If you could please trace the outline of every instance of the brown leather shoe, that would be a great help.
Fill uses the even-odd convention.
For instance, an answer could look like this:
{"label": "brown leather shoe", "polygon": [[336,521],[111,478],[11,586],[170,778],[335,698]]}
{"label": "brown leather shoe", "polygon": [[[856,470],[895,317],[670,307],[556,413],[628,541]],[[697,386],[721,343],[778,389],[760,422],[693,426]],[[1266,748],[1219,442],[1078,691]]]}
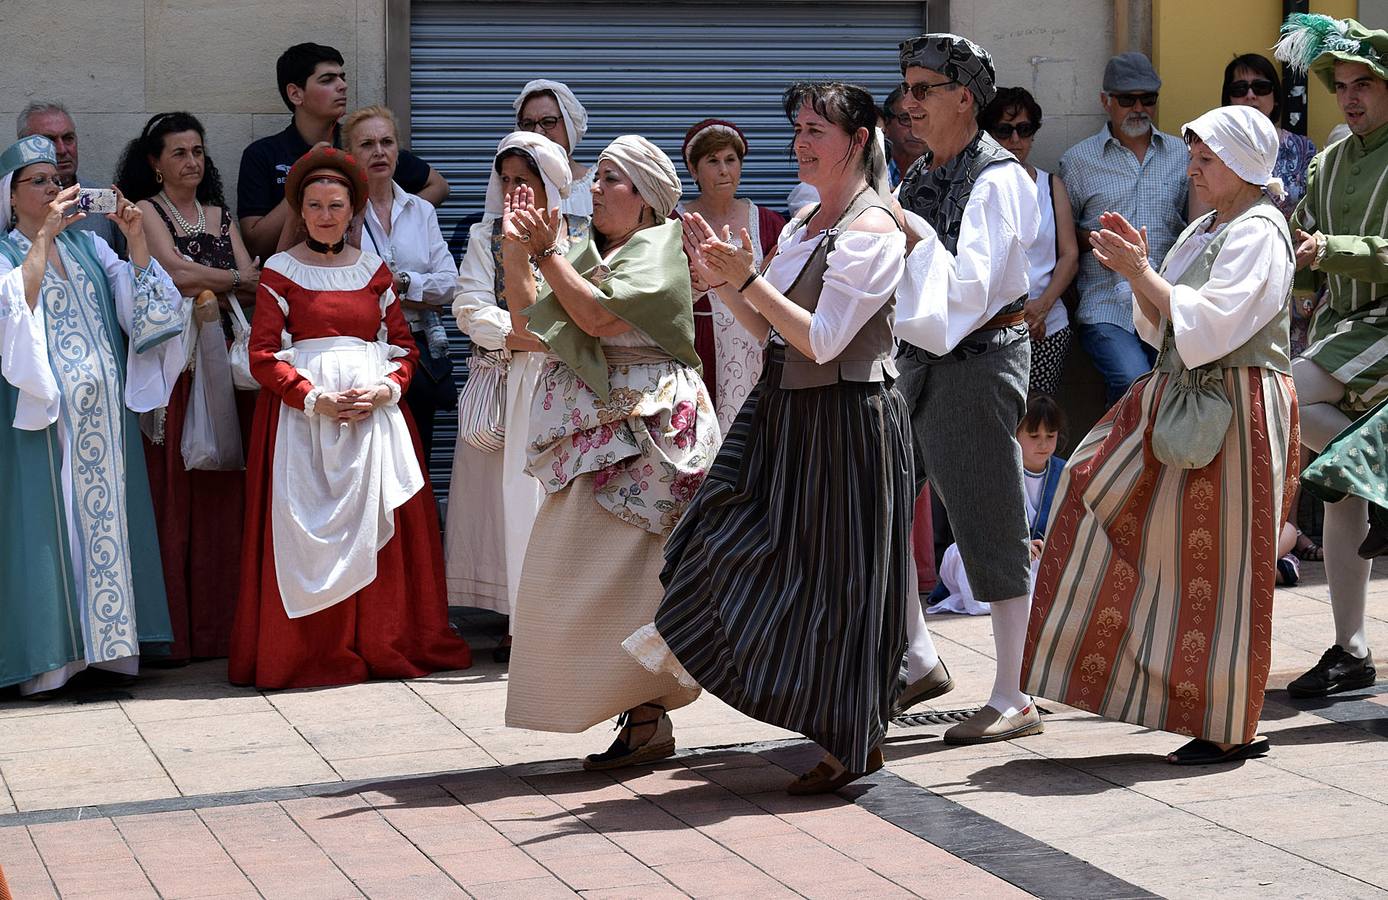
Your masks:
{"label": "brown leather shoe", "polygon": [[913,706],[947,693],[953,689],[954,682],[943,660],[939,660],[933,669],[915,682],[907,685],[903,688],[892,710],[892,718],[902,715]]}
{"label": "brown leather shoe", "polygon": [[946,743],[957,745],[969,745],[996,742],[1042,733],[1045,727],[1034,702],[1014,715],[1004,717],[999,711],[989,706],[985,706],[964,722],[954,725],[944,733],[943,738]]}
{"label": "brown leather shoe", "polygon": [[864,772],[856,773],[846,770],[836,771],[829,763],[822,761],[787,786],[787,794],[800,796],[830,793],[839,789],[857,779],[880,770],[885,763],[880,747],[872,750],[867,761],[867,767]]}

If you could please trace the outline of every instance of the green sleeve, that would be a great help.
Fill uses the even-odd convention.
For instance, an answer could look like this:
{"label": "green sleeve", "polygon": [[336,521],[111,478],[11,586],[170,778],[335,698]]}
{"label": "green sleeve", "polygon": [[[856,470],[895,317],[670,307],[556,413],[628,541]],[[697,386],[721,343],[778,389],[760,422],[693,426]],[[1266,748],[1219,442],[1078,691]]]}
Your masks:
{"label": "green sleeve", "polygon": [[1381,283],[1388,282],[1388,238],[1372,235],[1326,235],[1326,254],[1317,268],[1323,273],[1342,276],[1365,282]]}

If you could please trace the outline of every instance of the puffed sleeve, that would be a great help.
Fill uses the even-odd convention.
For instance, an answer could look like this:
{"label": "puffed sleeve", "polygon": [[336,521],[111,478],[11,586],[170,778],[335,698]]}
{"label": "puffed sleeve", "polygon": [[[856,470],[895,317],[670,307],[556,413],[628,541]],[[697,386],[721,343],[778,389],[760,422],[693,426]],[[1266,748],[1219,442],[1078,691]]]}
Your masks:
{"label": "puffed sleeve", "polygon": [[489,221],[472,225],[466,251],[459,267],[452,311],[459,327],[478,346],[486,350],[499,350],[504,348],[506,339],[512,332],[512,322],[509,312],[497,305],[495,293],[495,261],[490,247],[493,223]]}
{"label": "puffed sleeve", "polygon": [[31,310],[25,298],[22,271],[17,267],[12,267],[7,257],[0,255],[0,309],[0,376],[19,392],[12,424],[15,429],[33,431],[42,430],[57,421],[60,408],[60,394],[48,358],[42,304]]}
{"label": "puffed sleeve", "polygon": [[809,338],[816,362],[825,363],[838,356],[860,330],[895,292],[902,276],[904,265],[905,237],[901,232],[883,233],[848,231],[839,236],[828,258],[823,287],[818,304],[811,318]]}
{"label": "puffed sleeve", "polygon": [[1207,364],[1227,355],[1241,346],[1276,316],[1288,299],[1294,272],[1294,262],[1287,246],[1273,223],[1256,215],[1232,225],[1215,260],[1208,281],[1197,289],[1180,285],[1173,286],[1171,297],[1171,317],[1176,347],[1186,365],[1192,367]]}
{"label": "puffed sleeve", "polygon": [[128,336],[125,400],[127,407],[136,412],[145,412],[167,405],[177,379],[187,364],[187,350],[182,337],[191,311],[172,279],[152,256],[144,270],[122,259],[97,235],[86,232],[105,271],[112,294],[119,323]]}
{"label": "puffed sleeve", "polygon": [[270,267],[263,270],[258,290],[248,347],[249,363],[252,375],[264,388],[280,398],[289,407],[305,410],[305,398],[313,388],[312,383],[291,364],[278,358],[281,348],[289,309],[286,295],[289,281]]}
{"label": "puffed sleeve", "polygon": [[955,254],[949,252],[926,221],[908,211],[907,220],[914,233],[922,236],[908,256],[899,294],[895,331],[898,337],[939,356],[951,352],[963,339],[1012,302],[1028,295],[1030,270],[1025,247],[1035,238],[1039,214],[1034,183],[1020,165],[1000,164],[987,168],[975,185],[966,204]]}

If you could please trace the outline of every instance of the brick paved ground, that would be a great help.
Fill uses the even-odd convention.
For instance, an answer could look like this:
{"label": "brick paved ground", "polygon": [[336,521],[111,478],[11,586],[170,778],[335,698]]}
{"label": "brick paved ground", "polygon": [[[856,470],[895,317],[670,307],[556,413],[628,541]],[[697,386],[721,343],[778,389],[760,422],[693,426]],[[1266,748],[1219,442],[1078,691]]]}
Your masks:
{"label": "brick paved ground", "polygon": [[[747,720],[710,697],[674,714],[682,756],[656,768],[607,774],[581,773],[573,757],[607,746],[612,732],[603,726],[582,735],[538,735],[503,728],[505,672],[488,662],[468,672],[327,690],[263,693],[227,686],[218,662],[154,673],[120,691],[93,689],[45,704],[0,699],[0,860],[15,897],[482,897],[869,896],[1005,897],[1014,895],[1122,897],[1380,896],[1388,892],[1388,815],[1388,692],[1368,691],[1325,702],[1293,704],[1282,690],[1270,691],[1264,730],[1274,745],[1267,759],[1201,770],[1174,769],[1159,759],[1180,740],[1049,704],[1045,735],[981,748],[946,748],[940,721],[892,728],[887,771],[832,798],[794,799],[782,793],[785,782],[813,759],[813,751],[784,732]],[[1308,566],[1308,583],[1277,594],[1273,687],[1312,664],[1330,640],[1329,611],[1318,567]],[[986,618],[931,619],[959,688],[938,703],[955,710],[987,698],[992,635]],[[1388,579],[1371,591],[1371,643],[1388,649]],[[492,622],[470,618],[466,628],[487,660]]]}

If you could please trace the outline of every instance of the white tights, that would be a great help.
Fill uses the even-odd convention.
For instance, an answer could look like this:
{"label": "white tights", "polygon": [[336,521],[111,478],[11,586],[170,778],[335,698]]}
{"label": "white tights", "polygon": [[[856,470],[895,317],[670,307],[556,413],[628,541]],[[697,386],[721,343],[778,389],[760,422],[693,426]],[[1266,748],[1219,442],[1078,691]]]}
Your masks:
{"label": "white tights", "polygon": [[1031,602],[1030,595],[1023,595],[1006,600],[989,603],[994,635],[996,659],[996,674],[991,696],[987,704],[1005,716],[1014,715],[1031,704],[1031,698],[1021,691],[1020,680]]}

